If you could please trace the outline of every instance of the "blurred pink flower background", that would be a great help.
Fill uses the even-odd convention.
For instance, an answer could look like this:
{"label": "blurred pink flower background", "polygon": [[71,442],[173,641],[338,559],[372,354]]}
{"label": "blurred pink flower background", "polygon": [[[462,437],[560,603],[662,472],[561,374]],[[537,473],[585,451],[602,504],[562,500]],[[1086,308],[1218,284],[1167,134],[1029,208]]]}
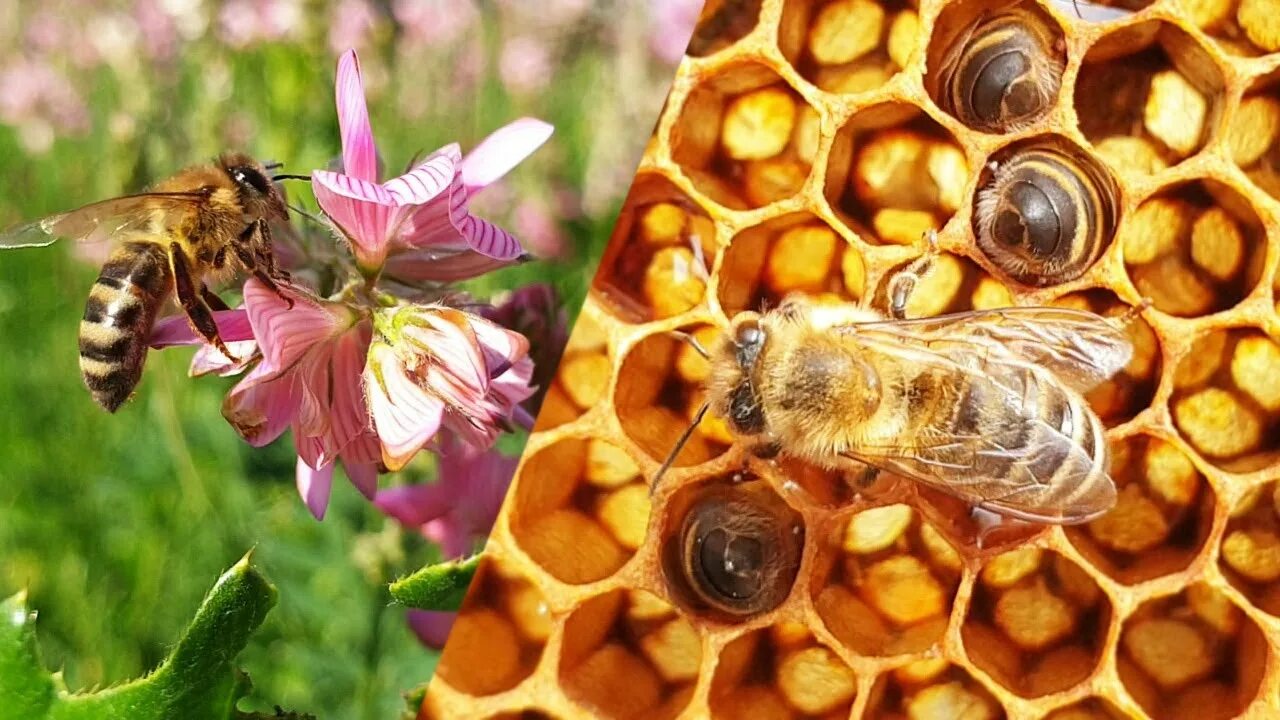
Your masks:
{"label": "blurred pink flower background", "polygon": [[[601,250],[702,3],[676,0],[626,2],[473,0],[106,0],[21,2],[0,15],[0,130],[12,136],[14,176],[35,177],[56,166],[63,192],[86,198],[114,195],[230,146],[288,163],[288,173],[311,173],[310,187],[290,186],[289,197],[329,225],[325,230],[301,220],[276,232],[277,247],[297,282],[284,289],[293,306],[255,280],[245,282],[241,306],[216,314],[225,338],[242,362],[232,363],[211,347],[199,347],[191,363],[192,375],[239,376],[225,398],[221,414],[245,441],[258,448],[289,434],[296,461],[295,485],[310,514],[325,518],[338,479],[344,476],[383,513],[454,557],[476,550],[496,518],[517,459],[494,448],[500,436],[529,426],[557,364],[567,333],[564,303],[576,305],[592,275],[587,258]],[[199,344],[179,317],[156,326],[156,346]],[[451,622],[447,616],[411,620],[426,638]],[[0,215],[25,216],[22,200],[0,200]],[[260,104],[243,102],[242,88],[266,85]],[[552,261],[577,264],[525,271]],[[533,278],[554,278],[560,293]],[[319,76],[335,95],[316,90]]]}

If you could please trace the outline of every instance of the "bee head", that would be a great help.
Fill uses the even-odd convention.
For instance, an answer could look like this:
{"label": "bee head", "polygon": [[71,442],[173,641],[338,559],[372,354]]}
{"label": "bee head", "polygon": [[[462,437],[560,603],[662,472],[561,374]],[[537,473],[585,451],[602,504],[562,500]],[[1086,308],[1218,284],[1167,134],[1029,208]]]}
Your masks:
{"label": "bee head", "polygon": [[287,217],[285,202],[281,193],[271,180],[265,167],[254,159],[240,153],[229,153],[219,158],[219,165],[235,184],[242,205],[249,216],[282,219]]}
{"label": "bee head", "polygon": [[765,421],[761,401],[753,379],[757,362],[767,340],[767,333],[761,324],[759,314],[752,312],[743,312],[733,320],[729,345],[732,350],[734,362],[739,372],[735,382],[729,390],[726,399],[727,407],[721,408],[721,414],[729,420],[736,432],[743,435],[758,435],[765,430]]}

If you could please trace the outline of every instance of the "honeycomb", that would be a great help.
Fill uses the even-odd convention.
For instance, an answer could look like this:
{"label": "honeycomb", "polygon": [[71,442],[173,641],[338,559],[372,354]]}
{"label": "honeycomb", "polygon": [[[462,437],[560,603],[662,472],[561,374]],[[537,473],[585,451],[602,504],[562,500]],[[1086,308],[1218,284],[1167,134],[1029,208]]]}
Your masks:
{"label": "honeycomb", "polygon": [[[486,558],[421,709],[420,718],[905,718],[909,719],[1280,718],[1280,221],[1280,32],[1274,0],[1122,0],[1131,13],[1096,22],[1067,0],[765,0],[711,2],[676,79],[485,554]],[[649,483],[703,402],[709,367],[680,334],[711,344],[737,311],[773,306],[790,293],[885,308],[888,279],[925,250],[922,234],[934,228],[939,256],[910,299],[908,317],[1018,305],[1061,305],[1124,318],[1136,352],[1126,368],[1086,396],[1107,427],[1118,499],[1113,511],[1085,525],[988,524],[950,496],[889,476],[851,478],[791,460],[754,457],[710,414],[700,421],[655,492]],[[1034,161],[1080,168],[1071,184],[1045,190],[1078,200],[1061,231],[1091,246],[1033,271],[998,242],[1012,228],[989,188],[1016,185],[1009,173]],[[1041,60],[1012,68],[1037,84],[995,99],[965,89],[966,65],[1001,28]]]}

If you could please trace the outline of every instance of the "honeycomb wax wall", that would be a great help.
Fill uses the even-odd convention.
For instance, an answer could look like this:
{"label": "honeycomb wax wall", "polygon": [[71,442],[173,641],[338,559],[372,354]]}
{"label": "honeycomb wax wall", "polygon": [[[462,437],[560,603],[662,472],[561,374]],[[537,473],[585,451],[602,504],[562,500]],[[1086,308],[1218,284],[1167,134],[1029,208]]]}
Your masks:
{"label": "honeycomb wax wall", "polygon": [[[1276,293],[1280,243],[1280,10],[1267,0],[1123,0],[1125,12],[1103,16],[1069,1],[711,0],[676,79],[472,587],[421,711],[422,718],[1126,718],[1280,718],[1280,329]],[[648,483],[702,403],[708,363],[669,331],[683,330],[709,345],[737,311],[772,306],[790,292],[884,308],[887,279],[924,250],[921,235],[937,228],[940,256],[907,305],[911,318],[972,309],[1054,304],[1123,317],[1136,352],[1124,370],[1086,396],[1107,427],[1118,504],[1102,518],[1073,527],[1001,527],[983,536],[963,503],[890,476],[870,485],[786,459],[762,460],[734,445],[722,419],[705,417],[654,494]],[[977,200],[1003,166],[1045,147],[1081,170],[1094,197],[1095,256],[1044,275],[1023,273],[977,239],[984,230]],[[948,65],[980,22],[1010,9],[1032,32],[1021,37],[1049,59],[1024,115],[985,127],[946,80]],[[751,608],[707,597],[692,566],[690,533],[705,540],[750,542],[764,568]]]}

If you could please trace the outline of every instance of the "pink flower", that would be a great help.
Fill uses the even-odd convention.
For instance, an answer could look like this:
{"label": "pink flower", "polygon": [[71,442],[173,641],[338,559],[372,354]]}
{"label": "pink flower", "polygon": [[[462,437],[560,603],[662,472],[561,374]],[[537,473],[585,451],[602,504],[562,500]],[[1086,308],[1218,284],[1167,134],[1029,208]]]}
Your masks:
{"label": "pink flower", "polygon": [[508,232],[469,214],[468,198],[507,172],[548,139],[553,128],[531,117],[515,121],[488,137],[464,159],[456,143],[439,149],[406,174],[383,183],[378,181],[376,148],[369,120],[356,52],[350,50],[340,58],[337,74],[336,98],[342,142],[343,172],[312,171],[313,189],[319,204],[339,232],[350,242],[360,268],[367,277],[377,277],[389,255],[403,255],[392,274],[407,280],[451,281],[473,277],[516,260],[523,252],[518,242]]}
{"label": "pink flower", "polygon": [[678,63],[686,51],[687,47],[703,6],[703,0],[652,0],[651,5],[651,23],[650,46],[654,54],[664,61],[673,64]]}
{"label": "pink flower", "polygon": [[180,41],[176,21],[159,0],[138,0],[132,10],[143,48],[152,59],[163,60],[171,59],[175,55]]}
{"label": "pink flower", "polygon": [[490,532],[500,510],[518,462],[517,458],[503,455],[495,451],[479,452],[467,449],[441,455],[437,482],[402,486],[380,490],[374,498],[375,506],[404,525],[420,531],[424,536],[440,545],[443,555],[448,558],[460,558],[478,549]]}
{"label": "pink flower", "polygon": [[551,215],[544,204],[535,200],[524,200],[515,208],[512,219],[515,229],[525,240],[526,245],[532,249],[535,255],[541,258],[562,258],[568,253],[567,240],[561,227]]}
{"label": "pink flower", "polygon": [[[434,483],[395,487],[379,491],[373,502],[381,511],[440,545],[443,555],[448,558],[460,558],[476,550],[489,534],[500,510],[517,465],[517,459],[493,451],[480,453],[465,450],[440,456],[438,480]],[[408,624],[426,646],[438,649],[443,647],[456,616],[455,612],[409,610]]]}
{"label": "pink flower", "polygon": [[499,61],[499,73],[504,85],[514,94],[528,94],[542,89],[548,85],[553,75],[552,59],[546,43],[531,37],[519,36],[510,39],[504,44]]}
{"label": "pink flower", "polygon": [[222,6],[218,17],[220,34],[223,40],[233,47],[242,48],[256,43],[282,40],[299,31],[303,20],[302,8],[296,0],[228,0]]}
{"label": "pink flower", "polygon": [[566,313],[560,306],[553,288],[546,284],[533,284],[509,293],[503,301],[483,311],[485,317],[525,337],[530,342],[530,355],[535,367],[530,383],[538,389],[521,404],[532,415],[536,415],[547,390],[551,385],[568,337]]}
{"label": "pink flower", "polygon": [[532,362],[528,357],[528,340],[479,316],[441,305],[399,307],[381,310],[374,315],[375,339],[370,346],[364,376],[366,399],[381,446],[382,462],[391,471],[400,469],[444,428],[455,439],[478,450],[490,447],[500,431],[520,415],[516,405],[531,395]]}
{"label": "pink flower", "polygon": [[88,108],[77,89],[65,75],[46,62],[19,60],[0,70],[0,122],[12,125],[21,125],[40,119],[62,131],[81,134],[89,128],[90,121]]}
{"label": "pink flower", "polygon": [[[348,305],[318,300],[296,288],[280,286],[293,301],[293,306],[255,278],[245,283],[243,308],[215,313],[221,336],[238,359],[233,363],[211,346],[202,348],[193,360],[192,374],[216,373],[227,375],[251,368],[224,400],[223,415],[242,437],[256,448],[269,444],[291,427],[298,456],[296,480],[300,494],[314,516],[322,519],[328,503],[335,464],[341,459],[348,478],[363,494],[372,498],[377,488],[379,444],[368,422],[368,414],[361,389],[361,374],[371,334],[370,324]],[[150,341],[154,347],[202,342],[192,334],[183,315],[158,322]]]}
{"label": "pink flower", "polygon": [[367,43],[379,20],[378,10],[367,0],[341,0],[332,9],[329,25],[329,46],[335,52],[340,52],[347,48],[362,46]]}
{"label": "pink flower", "polygon": [[438,650],[443,649],[457,616],[457,612],[439,611],[431,611],[410,609],[407,614],[408,623],[421,642],[428,647]]}
{"label": "pink flower", "polygon": [[418,45],[449,45],[473,27],[480,15],[472,0],[442,0],[434,2],[427,0],[392,0],[391,7],[393,16],[403,27],[408,40]]}

